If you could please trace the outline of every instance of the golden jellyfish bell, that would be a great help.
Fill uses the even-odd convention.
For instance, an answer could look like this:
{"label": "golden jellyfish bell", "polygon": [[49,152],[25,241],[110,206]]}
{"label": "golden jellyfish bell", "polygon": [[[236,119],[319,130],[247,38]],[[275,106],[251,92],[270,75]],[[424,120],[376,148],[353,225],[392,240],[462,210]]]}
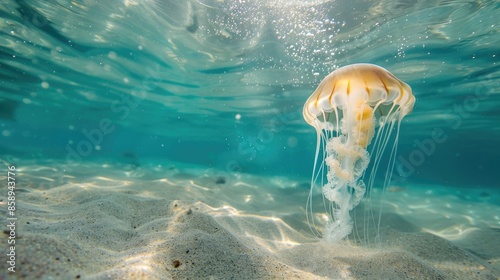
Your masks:
{"label": "golden jellyfish bell", "polygon": [[[304,105],[303,116],[307,123],[313,126],[316,130],[318,138],[310,194],[306,208],[308,220],[311,224],[314,232],[314,215],[312,215],[312,202],[313,188],[318,182],[322,187],[323,196],[331,203],[329,209],[330,219],[326,224],[322,236],[329,242],[337,242],[343,239],[351,233],[353,228],[353,222],[349,214],[352,209],[359,204],[366,191],[371,191],[375,182],[374,175],[377,171],[384,151],[388,144],[392,131],[396,127],[396,136],[390,153],[388,167],[383,187],[387,188],[394,166],[400,121],[412,111],[415,102],[415,98],[409,85],[400,80],[384,68],[370,64],[354,64],[337,69],[326,77],[308,99]],[[375,136],[375,140],[372,148],[375,157],[367,184],[364,183],[365,173],[370,161],[370,154],[367,148]],[[320,149],[322,153],[320,158]]]}
{"label": "golden jellyfish bell", "polygon": [[320,130],[325,128],[324,122],[329,122],[333,124],[333,129],[338,131],[341,125],[340,121],[343,117],[354,126],[355,131],[359,131],[359,145],[366,147],[373,136],[373,118],[385,117],[385,121],[397,118],[398,121],[411,112],[415,102],[415,98],[409,85],[400,80],[384,68],[371,64],[354,64],[337,69],[326,77],[305,103],[303,115],[307,123]]}

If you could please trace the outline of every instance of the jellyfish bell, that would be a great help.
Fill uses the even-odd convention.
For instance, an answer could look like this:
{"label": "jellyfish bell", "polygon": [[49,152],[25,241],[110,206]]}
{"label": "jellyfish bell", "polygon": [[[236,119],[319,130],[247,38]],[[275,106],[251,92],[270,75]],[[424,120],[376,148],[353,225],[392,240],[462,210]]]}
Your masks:
{"label": "jellyfish bell", "polygon": [[[384,68],[370,64],[353,64],[337,69],[326,77],[308,99],[304,105],[303,116],[307,123],[314,127],[317,133],[317,144],[310,192],[307,207],[307,217],[312,229],[315,230],[312,208],[313,187],[317,184],[321,184],[323,197],[330,202],[327,210],[330,214],[322,235],[325,240],[333,243],[344,239],[353,231],[353,222],[349,212],[358,205],[367,191],[371,192],[379,165],[390,139],[391,134],[395,129],[396,133],[390,152],[384,187],[389,183],[394,166],[399,128],[401,120],[412,111],[415,100],[409,85],[401,81]],[[365,172],[372,157],[373,162],[368,176]],[[378,225],[380,227],[380,215]]]}

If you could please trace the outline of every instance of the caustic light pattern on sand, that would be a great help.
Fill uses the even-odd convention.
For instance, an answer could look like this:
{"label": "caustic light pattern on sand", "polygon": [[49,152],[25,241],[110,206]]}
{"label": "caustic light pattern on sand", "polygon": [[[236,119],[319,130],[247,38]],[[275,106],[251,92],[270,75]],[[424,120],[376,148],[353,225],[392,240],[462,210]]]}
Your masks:
{"label": "caustic light pattern on sand", "polygon": [[[322,192],[325,198],[330,201],[328,209],[330,216],[323,233],[324,239],[329,242],[337,242],[343,239],[352,232],[354,224],[348,212],[358,205],[368,189],[372,189],[374,182],[374,175],[377,171],[383,152],[389,143],[391,132],[396,130],[396,135],[392,145],[384,186],[388,185],[394,164],[400,123],[403,117],[412,111],[415,100],[409,85],[401,81],[384,68],[370,64],[354,64],[337,69],[326,77],[308,99],[303,107],[303,116],[307,123],[314,127],[317,133],[317,143],[313,174],[307,208],[308,220],[314,222],[312,215],[312,192],[314,185],[318,184],[322,185]],[[364,176],[370,160],[371,153],[374,161],[369,176]],[[326,168],[326,183],[323,182]],[[374,138],[374,143],[367,149]],[[365,185],[365,177],[369,178]],[[318,156],[322,150],[322,157]]]}

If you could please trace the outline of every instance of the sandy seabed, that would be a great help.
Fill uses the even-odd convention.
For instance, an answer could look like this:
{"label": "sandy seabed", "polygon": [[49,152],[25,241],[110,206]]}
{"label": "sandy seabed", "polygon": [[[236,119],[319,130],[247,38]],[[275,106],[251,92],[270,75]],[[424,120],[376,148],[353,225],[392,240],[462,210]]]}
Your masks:
{"label": "sandy seabed", "polygon": [[[487,190],[465,190],[445,188],[441,186],[394,186],[387,194],[384,210],[384,234],[381,246],[362,246],[347,242],[340,244],[327,244],[311,234],[305,220],[305,206],[308,190],[307,181],[295,180],[283,177],[262,177],[244,174],[228,174],[213,170],[174,164],[149,168],[102,164],[89,164],[72,167],[53,163],[20,166],[16,190],[17,213],[16,244],[16,273],[7,272],[7,232],[4,227],[0,278],[5,279],[500,279],[500,198]],[[6,190],[0,194],[3,225],[7,224]]]}

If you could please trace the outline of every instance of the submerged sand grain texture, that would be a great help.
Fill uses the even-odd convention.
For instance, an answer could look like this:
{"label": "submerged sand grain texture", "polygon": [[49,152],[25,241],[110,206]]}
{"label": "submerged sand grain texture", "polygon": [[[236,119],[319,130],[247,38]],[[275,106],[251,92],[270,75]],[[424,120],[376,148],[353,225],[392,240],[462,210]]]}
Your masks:
{"label": "submerged sand grain texture", "polygon": [[[271,197],[293,196],[294,190],[270,189],[266,192],[256,187],[263,182],[233,182],[226,191],[215,190],[216,185],[210,186],[211,178],[202,178],[197,181],[167,179],[148,181],[121,182],[107,178],[94,178],[72,182],[46,189],[27,189],[19,193],[18,264],[16,275],[7,274],[3,263],[0,278],[19,279],[499,279],[498,271],[486,261],[444,239],[428,233],[408,231],[408,225],[396,217],[393,228],[386,233],[387,244],[382,248],[366,248],[345,244],[327,244],[288,224],[303,219],[303,211],[288,212],[288,216],[272,209],[287,209],[277,201],[273,205]],[[253,197],[257,206],[243,208],[237,201],[228,201],[229,197],[240,197],[246,199]]]}

